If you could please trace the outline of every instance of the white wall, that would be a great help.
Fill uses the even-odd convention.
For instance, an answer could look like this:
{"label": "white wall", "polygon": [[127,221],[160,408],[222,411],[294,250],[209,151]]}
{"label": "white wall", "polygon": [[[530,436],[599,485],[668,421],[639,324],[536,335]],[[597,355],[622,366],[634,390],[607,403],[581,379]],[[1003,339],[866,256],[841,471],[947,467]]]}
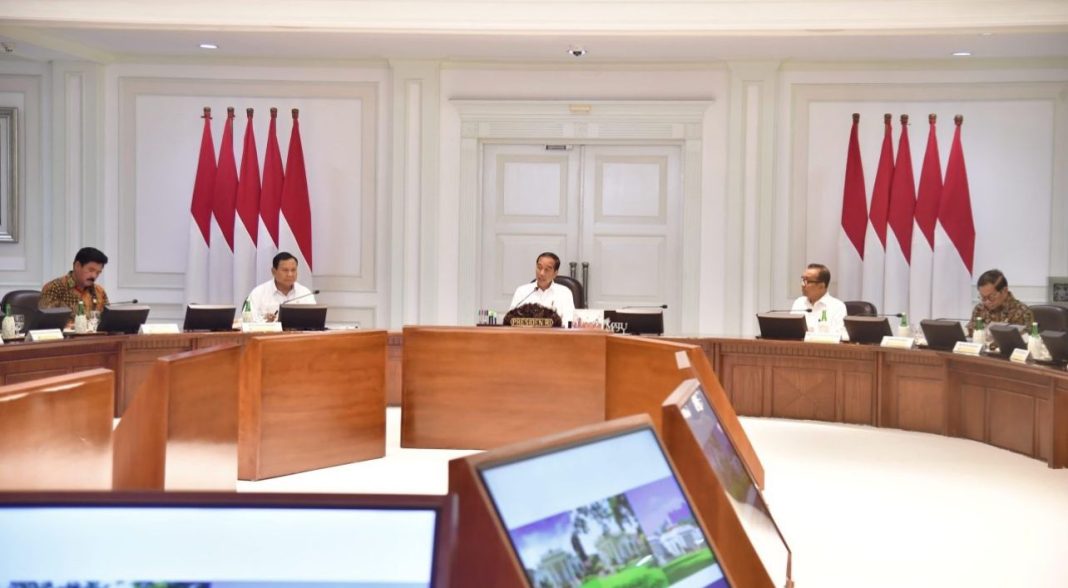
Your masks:
{"label": "white wall", "polygon": [[[113,257],[103,281],[117,299],[137,297],[153,305],[153,318],[176,320],[181,314],[181,270],[202,106],[214,106],[217,142],[226,105],[238,107],[235,143],[240,141],[245,106],[256,107],[258,149],[264,151],[268,106],[280,106],[279,138],[284,156],[288,138],[288,108],[299,105],[317,232],[316,254],[335,279],[321,298],[337,310],[331,319],[395,328],[407,323],[470,323],[474,318],[460,315],[461,268],[476,261],[460,258],[461,242],[472,228],[460,202],[461,122],[452,101],[461,99],[710,100],[701,130],[698,238],[685,245],[698,256],[697,313],[683,319],[685,333],[752,333],[754,311],[782,307],[797,295],[796,274],[808,260],[833,260],[850,113],[860,112],[866,181],[873,183],[883,112],[897,116],[910,113],[914,170],[918,179],[926,137],[926,113],[938,112],[942,158],[948,155],[954,114],[964,114],[964,144],[977,226],[976,268],[1001,267],[1019,297],[1034,302],[1044,299],[1046,276],[1068,274],[1067,138],[1065,102],[1068,67],[1039,69],[999,64],[985,69],[938,64],[878,65],[743,63],[698,65],[567,67],[419,62],[361,63],[329,65],[42,64],[0,60],[0,104],[23,107],[22,239],[16,244],[0,244],[0,289],[34,286],[68,269],[74,250],[85,243],[100,246]],[[368,124],[374,129],[370,145],[355,137]],[[364,150],[374,156],[367,170]]]}

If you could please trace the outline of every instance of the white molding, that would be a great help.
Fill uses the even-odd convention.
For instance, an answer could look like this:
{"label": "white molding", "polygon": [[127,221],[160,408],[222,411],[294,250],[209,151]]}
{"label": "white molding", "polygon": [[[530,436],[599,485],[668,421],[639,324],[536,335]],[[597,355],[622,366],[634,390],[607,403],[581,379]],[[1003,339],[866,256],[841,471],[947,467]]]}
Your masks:
{"label": "white molding", "polygon": [[[535,140],[595,144],[668,143],[683,147],[683,220],[681,279],[683,331],[698,325],[700,246],[701,242],[700,211],[703,200],[701,158],[703,150],[702,123],[712,100],[666,100],[654,101],[620,100],[545,101],[456,99],[450,101],[459,115],[461,132],[460,159],[460,232],[459,255],[461,260],[483,260],[481,249],[481,172],[483,145],[489,142],[530,142]],[[478,285],[481,279],[479,263],[460,263],[459,268],[457,315],[462,323],[475,316],[479,301]]]}
{"label": "white molding", "polygon": [[49,174],[50,116],[45,117],[50,98],[46,69],[40,66],[28,64],[10,69],[24,73],[0,73],[0,94],[7,94],[0,106],[15,106],[19,108],[18,164],[19,199],[17,210],[19,219],[18,242],[0,244],[0,270],[5,284],[43,284],[46,276],[51,280],[51,268],[44,256],[55,230],[49,218],[52,203],[46,198],[51,181]]}

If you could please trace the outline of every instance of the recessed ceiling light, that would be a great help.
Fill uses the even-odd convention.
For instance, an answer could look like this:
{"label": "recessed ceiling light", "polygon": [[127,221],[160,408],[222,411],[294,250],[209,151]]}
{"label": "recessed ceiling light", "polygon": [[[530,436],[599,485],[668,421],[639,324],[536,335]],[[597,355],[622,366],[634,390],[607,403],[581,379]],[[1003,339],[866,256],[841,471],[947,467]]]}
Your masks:
{"label": "recessed ceiling light", "polygon": [[967,51],[957,51],[959,52],[955,52],[951,55],[958,57],[962,57],[971,56],[972,54],[971,52]]}
{"label": "recessed ceiling light", "polygon": [[210,50],[218,49],[218,47],[216,44],[208,43],[203,43],[198,46],[203,49],[212,49]]}

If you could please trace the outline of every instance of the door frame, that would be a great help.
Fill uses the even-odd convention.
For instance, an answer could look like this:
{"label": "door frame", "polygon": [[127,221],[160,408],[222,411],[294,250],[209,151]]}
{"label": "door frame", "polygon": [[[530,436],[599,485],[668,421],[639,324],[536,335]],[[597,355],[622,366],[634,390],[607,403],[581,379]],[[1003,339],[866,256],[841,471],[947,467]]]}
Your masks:
{"label": "door frame", "polygon": [[682,152],[682,212],[680,310],[682,330],[695,329],[698,324],[700,265],[700,232],[702,181],[701,157],[703,148],[702,126],[705,114],[713,101],[663,101],[597,100],[593,101],[451,100],[461,120],[459,220],[459,249],[458,316],[464,324],[475,320],[481,278],[482,230],[482,172],[483,146],[488,143],[559,143],[591,145],[600,144],[678,144]]}

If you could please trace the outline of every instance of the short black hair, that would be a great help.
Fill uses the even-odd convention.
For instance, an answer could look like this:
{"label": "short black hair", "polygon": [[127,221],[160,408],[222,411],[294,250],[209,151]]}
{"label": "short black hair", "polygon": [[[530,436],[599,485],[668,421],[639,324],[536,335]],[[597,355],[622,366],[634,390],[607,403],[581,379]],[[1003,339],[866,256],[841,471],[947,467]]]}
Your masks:
{"label": "short black hair", "polygon": [[93,262],[98,263],[102,266],[108,264],[108,257],[101,251],[92,247],[82,247],[76,254],[73,262],[82,265]]}
{"label": "short black hair", "polygon": [[825,265],[817,263],[810,263],[807,267],[807,269],[814,269],[819,270],[819,282],[824,284],[829,285],[831,278],[831,272]]}
{"label": "short black hair", "polygon": [[299,260],[292,254],[288,252],[282,251],[275,255],[272,261],[272,268],[277,269],[281,262],[292,259],[295,260],[299,267]]}
{"label": "short black hair", "polygon": [[536,262],[543,257],[548,257],[554,261],[554,271],[558,272],[561,264],[559,257],[555,253],[549,252],[543,252],[536,257]]}
{"label": "short black hair", "polygon": [[991,284],[995,287],[995,290],[1000,292],[1008,286],[1007,280],[1002,272],[998,269],[990,269],[981,274],[977,282],[977,287],[980,287],[984,285]]}

